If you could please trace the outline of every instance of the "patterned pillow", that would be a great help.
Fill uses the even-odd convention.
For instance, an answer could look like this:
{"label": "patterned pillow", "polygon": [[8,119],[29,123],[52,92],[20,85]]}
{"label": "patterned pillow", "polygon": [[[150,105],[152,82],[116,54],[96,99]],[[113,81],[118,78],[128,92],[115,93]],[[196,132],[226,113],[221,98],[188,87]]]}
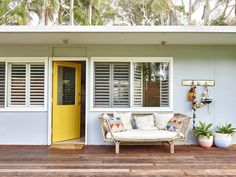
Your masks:
{"label": "patterned pillow", "polygon": [[178,132],[181,131],[182,127],[183,127],[184,121],[186,119],[182,118],[177,118],[175,117],[171,119],[168,123],[166,127],[166,130]]}
{"label": "patterned pillow", "polygon": [[108,121],[109,123],[109,125],[112,131],[115,132],[120,132],[125,130],[123,125],[120,119],[112,119]]}
{"label": "patterned pillow", "polygon": [[115,119],[119,118],[122,122],[125,129],[126,130],[132,130],[133,128],[131,122],[132,114],[130,113],[132,112],[122,113],[113,112],[113,116]]}
{"label": "patterned pillow", "polygon": [[174,117],[174,113],[154,113],[153,116],[154,116],[155,126],[160,129],[164,129],[163,130],[167,127],[168,122]]}

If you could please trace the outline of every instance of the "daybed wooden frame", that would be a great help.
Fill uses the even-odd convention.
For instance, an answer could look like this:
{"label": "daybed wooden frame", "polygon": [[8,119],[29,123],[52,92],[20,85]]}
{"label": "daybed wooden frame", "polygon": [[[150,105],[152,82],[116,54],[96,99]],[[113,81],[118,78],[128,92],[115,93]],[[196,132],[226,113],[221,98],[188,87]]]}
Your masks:
{"label": "daybed wooden frame", "polygon": [[[102,129],[102,133],[104,142],[113,142],[115,145],[115,153],[118,154],[119,154],[119,147],[121,143],[151,143],[164,142],[168,142],[170,146],[170,153],[174,153],[174,141],[182,141],[186,140],[186,135],[189,124],[191,117],[188,116],[180,113],[175,113],[175,117],[178,118],[184,117],[185,119],[182,129],[179,132],[176,137],[168,139],[163,138],[159,139],[154,139],[156,140],[150,139],[137,139],[119,139],[115,138],[112,131],[108,125],[108,120],[104,118],[101,116],[99,117],[101,129]],[[145,115],[149,115],[153,113],[132,113],[132,117],[134,115],[140,115],[138,116]],[[106,138],[106,134],[109,132],[110,132],[111,136],[111,138]],[[109,131],[107,131],[106,132],[106,128],[103,126],[106,126],[107,127]],[[110,115],[112,115],[112,113],[107,113]]]}

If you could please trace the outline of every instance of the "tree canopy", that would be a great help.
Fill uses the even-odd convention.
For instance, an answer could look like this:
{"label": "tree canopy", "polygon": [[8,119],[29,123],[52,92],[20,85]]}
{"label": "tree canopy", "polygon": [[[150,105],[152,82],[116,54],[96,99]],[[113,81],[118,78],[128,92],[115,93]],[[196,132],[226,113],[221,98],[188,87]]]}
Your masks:
{"label": "tree canopy", "polygon": [[123,25],[129,26],[138,25],[147,25],[151,26],[158,25],[236,25],[236,0],[0,0],[0,25],[108,25],[112,26]]}

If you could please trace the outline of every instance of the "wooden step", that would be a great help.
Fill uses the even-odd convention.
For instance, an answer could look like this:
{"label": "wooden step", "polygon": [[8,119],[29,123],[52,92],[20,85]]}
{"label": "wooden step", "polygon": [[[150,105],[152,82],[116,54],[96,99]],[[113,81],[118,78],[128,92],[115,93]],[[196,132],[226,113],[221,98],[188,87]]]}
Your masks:
{"label": "wooden step", "polygon": [[50,149],[54,149],[69,150],[79,150],[83,149],[85,145],[83,144],[53,144],[48,148]]}

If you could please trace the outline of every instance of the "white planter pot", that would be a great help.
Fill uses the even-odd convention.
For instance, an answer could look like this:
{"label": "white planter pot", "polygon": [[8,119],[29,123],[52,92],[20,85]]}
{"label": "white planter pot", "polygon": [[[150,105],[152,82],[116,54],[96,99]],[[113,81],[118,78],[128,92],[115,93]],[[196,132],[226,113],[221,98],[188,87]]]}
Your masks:
{"label": "white planter pot", "polygon": [[199,137],[198,139],[199,145],[206,148],[210,148],[212,146],[213,142],[213,136],[210,136],[209,138],[205,136],[203,137]]}
{"label": "white planter pot", "polygon": [[214,144],[218,147],[222,148],[226,148],[230,146],[232,143],[232,136],[233,135],[229,134],[215,133],[214,136]]}

